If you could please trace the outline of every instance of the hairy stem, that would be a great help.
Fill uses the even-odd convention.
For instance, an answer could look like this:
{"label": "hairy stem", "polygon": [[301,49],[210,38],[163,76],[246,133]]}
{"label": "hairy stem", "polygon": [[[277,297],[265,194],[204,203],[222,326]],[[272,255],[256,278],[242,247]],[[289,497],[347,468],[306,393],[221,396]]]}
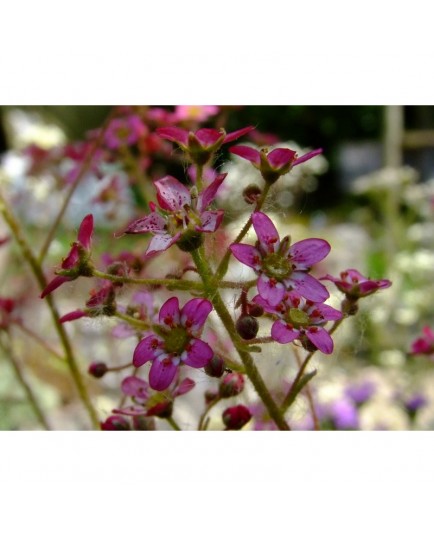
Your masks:
{"label": "hairy stem", "polygon": [[116,283],[133,284],[147,286],[165,286],[170,290],[192,290],[203,291],[204,287],[202,283],[193,281],[174,279],[142,279],[138,278],[136,279],[114,275],[94,269],[93,271],[93,275],[98,278],[108,280]]}

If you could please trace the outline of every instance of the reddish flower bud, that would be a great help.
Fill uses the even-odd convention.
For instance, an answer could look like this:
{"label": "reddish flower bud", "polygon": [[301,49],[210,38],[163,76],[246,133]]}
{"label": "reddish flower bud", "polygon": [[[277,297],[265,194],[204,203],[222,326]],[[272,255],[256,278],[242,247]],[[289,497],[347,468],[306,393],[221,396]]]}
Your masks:
{"label": "reddish flower bud", "polygon": [[88,373],[96,378],[100,378],[104,376],[108,370],[108,369],[107,365],[103,362],[97,362],[99,361],[91,363],[88,369]]}
{"label": "reddish flower bud", "polygon": [[227,430],[240,430],[243,426],[249,422],[251,418],[251,414],[249,410],[246,406],[242,405],[238,405],[226,409],[223,413],[222,418]]}
{"label": "reddish flower bud", "polygon": [[250,315],[254,317],[259,317],[263,315],[264,311],[263,307],[261,305],[254,303],[250,303],[247,308],[249,315]]}
{"label": "reddish flower bud", "polygon": [[204,371],[208,376],[220,378],[223,374],[225,369],[225,364],[223,359],[220,356],[214,355],[213,356],[206,366],[205,364]]}
{"label": "reddish flower bud", "polygon": [[234,372],[226,375],[221,381],[219,387],[219,391],[220,397],[225,398],[235,396],[241,393],[244,387],[244,377],[240,373]]}
{"label": "reddish flower bud", "polygon": [[242,193],[244,200],[246,203],[251,205],[257,203],[258,200],[262,192],[262,191],[258,186],[254,184],[250,184],[244,189]]}
{"label": "reddish flower bud", "polygon": [[247,315],[243,315],[238,318],[236,325],[236,329],[238,333],[243,339],[248,340],[255,338],[258,332],[259,326],[258,321],[253,316]]}
{"label": "reddish flower bud", "polygon": [[108,431],[127,431],[131,429],[128,421],[124,417],[117,415],[113,415],[109,417],[104,422],[100,423],[101,427],[101,430]]}

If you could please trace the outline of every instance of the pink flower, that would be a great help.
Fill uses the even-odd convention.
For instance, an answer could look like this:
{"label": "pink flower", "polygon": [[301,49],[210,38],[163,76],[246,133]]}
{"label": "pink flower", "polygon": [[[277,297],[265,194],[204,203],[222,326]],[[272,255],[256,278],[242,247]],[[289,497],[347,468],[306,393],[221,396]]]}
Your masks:
{"label": "pink flower", "polygon": [[147,382],[135,376],[129,376],[122,381],[121,388],[124,395],[131,397],[133,404],[125,407],[113,410],[113,414],[120,414],[134,417],[139,415],[148,416],[158,416],[162,418],[170,417],[172,413],[174,399],[188,393],[195,387],[195,382],[189,378],[179,381],[179,374],[172,388],[162,392],[154,393]]}
{"label": "pink flower", "polygon": [[88,276],[92,275],[88,262],[90,255],[91,239],[93,231],[93,216],[89,213],[82,221],[78,233],[77,241],[73,242],[72,246],[68,255],[62,262],[61,266],[62,270],[68,271],[68,275],[58,275],[47,285],[39,297],[43,298],[50,293],[66,282],[74,280],[80,276]]}
{"label": "pink flower", "polygon": [[202,122],[215,115],[219,112],[219,107],[212,105],[177,105],[171,119],[175,122],[178,121],[193,121]]}
{"label": "pink flower", "polygon": [[110,123],[105,135],[105,143],[109,149],[115,150],[123,146],[128,146],[136,144],[137,142],[143,135],[147,133],[147,129],[138,115],[130,115],[125,117],[113,119]]}
{"label": "pink flower", "polygon": [[412,342],[410,354],[414,355],[419,354],[430,356],[434,356],[434,333],[429,326],[425,326],[422,330],[423,336],[419,337]]}
{"label": "pink flower", "polygon": [[388,279],[374,280],[368,279],[355,269],[349,269],[340,273],[340,279],[327,274],[326,276],[319,278],[322,280],[328,280],[334,282],[337,288],[344,293],[350,298],[356,299],[370,295],[378,290],[390,287],[392,283]]}
{"label": "pink flower", "polygon": [[191,160],[197,164],[203,165],[207,163],[211,156],[224,144],[234,141],[255,128],[251,126],[227,134],[223,129],[219,130],[207,128],[203,128],[193,132],[177,127],[173,126],[171,127],[164,127],[156,129],[156,133],[162,137],[175,143],[190,156]]}
{"label": "pink flower", "polygon": [[272,184],[281,176],[289,172],[293,167],[302,163],[322,153],[322,149],[317,149],[297,158],[297,152],[284,148],[276,148],[269,153],[265,148],[260,151],[250,147],[240,145],[229,149],[230,152],[250,161],[261,173],[265,181]]}
{"label": "pink flower", "polygon": [[204,367],[213,357],[213,352],[209,345],[199,338],[206,320],[212,309],[212,304],[207,299],[195,298],[187,302],[180,311],[178,297],[172,297],[164,303],[159,313],[159,325],[154,327],[155,334],[145,337],[136,347],[133,357],[133,365],[138,368],[148,361],[152,361],[149,377],[150,386],[154,389],[160,391],[165,390],[172,382],[180,365],[184,364],[196,368]]}
{"label": "pink flower", "polygon": [[281,344],[285,344],[293,341],[297,339],[301,341],[304,346],[310,349],[311,345],[327,355],[333,353],[333,340],[326,330],[322,326],[329,320],[338,320],[342,318],[341,312],[323,303],[315,303],[300,296],[295,292],[287,292],[279,304],[272,306],[259,295],[252,300],[262,306],[264,310],[278,318],[273,324],[271,332],[272,338]]}
{"label": "pink flower", "polygon": [[155,235],[148,246],[145,256],[147,258],[164,251],[176,243],[183,251],[192,251],[201,245],[202,238],[201,233],[212,233],[219,227],[223,217],[223,210],[205,210],[214,199],[220,186],[227,174],[219,174],[215,180],[196,197],[193,197],[190,191],[174,177],[168,176],[155,182],[157,193],[157,198],[161,211],[157,213],[155,205],[151,204],[151,214],[137,220],[130,224],[124,232],[128,234],[139,234],[150,232]]}
{"label": "pink flower", "polygon": [[290,246],[290,239],[286,236],[281,242],[277,230],[270,218],[262,212],[256,212],[251,215],[254,228],[258,237],[258,241],[255,246],[244,244],[232,244],[230,248],[234,256],[241,262],[254,269],[259,276],[257,286],[259,294],[273,306],[278,304],[283,298],[286,290],[295,290],[306,298],[316,302],[324,302],[329,296],[327,289],[313,277],[308,274],[311,266],[326,257],[330,250],[330,245],[324,240],[315,238],[302,240]]}

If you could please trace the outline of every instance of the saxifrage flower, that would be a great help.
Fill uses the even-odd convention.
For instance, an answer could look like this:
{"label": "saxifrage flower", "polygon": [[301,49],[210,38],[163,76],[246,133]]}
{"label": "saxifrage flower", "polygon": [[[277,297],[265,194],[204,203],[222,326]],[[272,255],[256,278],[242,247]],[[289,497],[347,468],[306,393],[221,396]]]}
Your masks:
{"label": "saxifrage flower", "polygon": [[391,281],[386,279],[374,280],[365,277],[357,269],[348,269],[340,273],[340,279],[327,274],[327,275],[319,279],[332,281],[340,291],[344,293],[348,298],[357,299],[370,295],[379,290],[387,288],[391,286]]}
{"label": "saxifrage flower", "polygon": [[148,361],[152,361],[149,377],[150,386],[154,389],[160,391],[166,389],[174,379],[179,366],[183,364],[196,368],[204,367],[213,358],[213,351],[210,346],[199,338],[206,320],[212,309],[212,305],[210,301],[200,298],[190,299],[180,311],[178,297],[172,297],[164,303],[159,312],[159,324],[153,327],[155,334],[145,337],[136,347],[133,358],[134,367],[140,367]]}
{"label": "saxifrage flower", "polygon": [[414,340],[411,345],[411,354],[413,355],[422,354],[420,355],[434,356],[434,331],[428,326],[424,326],[422,330],[422,335]]}
{"label": "saxifrage flower", "polygon": [[72,245],[67,257],[62,262],[61,269],[68,272],[68,275],[58,275],[45,287],[40,296],[42,299],[64,283],[75,279],[81,276],[92,276],[88,263],[90,257],[91,239],[93,231],[93,216],[89,213],[82,221],[79,228],[77,239]]}
{"label": "saxifrage flower", "polygon": [[281,176],[288,173],[293,167],[302,163],[322,153],[322,149],[316,149],[298,158],[296,151],[285,148],[278,148],[274,149],[270,152],[265,148],[259,151],[251,147],[240,145],[229,148],[229,152],[250,161],[261,173],[265,181],[272,184]]}
{"label": "saxifrage flower", "polygon": [[286,292],[281,301],[277,304],[273,306],[271,305],[259,295],[252,300],[263,307],[265,311],[277,317],[272,326],[271,335],[274,340],[282,344],[286,344],[295,340],[300,340],[303,345],[310,350],[312,346],[327,354],[332,354],[334,346],[332,338],[329,334],[322,326],[329,320],[339,320],[343,317],[341,312],[323,303],[316,303],[305,299],[296,292]]}
{"label": "saxifrage flower", "polygon": [[148,246],[145,256],[147,258],[166,250],[172,245],[176,243],[181,250],[192,251],[201,245],[202,237],[201,233],[212,233],[219,227],[223,217],[223,210],[206,210],[215,197],[220,186],[227,174],[219,174],[209,186],[196,196],[193,196],[189,189],[173,177],[167,176],[155,182],[157,193],[157,199],[161,209],[159,213],[153,203],[150,204],[152,213],[131,223],[124,232],[128,234],[138,234],[150,232],[155,235]]}
{"label": "saxifrage flower", "polygon": [[251,217],[258,239],[256,246],[244,244],[232,244],[230,248],[234,256],[241,262],[254,269],[259,276],[257,287],[260,295],[273,306],[281,302],[287,290],[295,290],[304,297],[316,302],[324,302],[329,296],[327,289],[318,281],[308,273],[311,267],[325,258],[331,249],[329,244],[325,240],[313,238],[302,240],[290,246],[290,237],[286,237],[281,241],[277,230],[270,218],[262,212],[254,212]]}

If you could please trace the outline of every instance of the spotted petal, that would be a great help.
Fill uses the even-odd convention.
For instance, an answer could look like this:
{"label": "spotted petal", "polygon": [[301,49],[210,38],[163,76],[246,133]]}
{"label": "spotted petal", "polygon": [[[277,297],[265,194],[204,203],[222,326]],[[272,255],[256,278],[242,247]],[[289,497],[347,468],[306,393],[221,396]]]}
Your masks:
{"label": "spotted petal", "polygon": [[213,351],[209,345],[203,341],[199,339],[194,339],[190,344],[190,346],[187,351],[187,357],[182,359],[185,364],[195,368],[199,368],[203,367],[209,363],[213,356]]}
{"label": "spotted petal", "polygon": [[259,251],[253,246],[246,244],[232,244],[230,247],[232,254],[242,263],[253,268],[254,270],[259,271],[261,267],[261,255]]}
{"label": "spotted petal", "polygon": [[121,385],[121,389],[124,394],[128,396],[136,398],[136,399],[146,401],[149,397],[148,391],[149,387],[148,383],[141,379],[135,376],[128,376],[122,381]]}
{"label": "spotted petal", "polygon": [[166,221],[161,215],[156,212],[153,212],[148,215],[135,221],[128,225],[128,226],[124,232],[127,234],[133,234],[151,232],[157,234],[166,233],[165,229]]}
{"label": "spotted petal", "polygon": [[162,306],[159,313],[159,324],[170,327],[172,326],[179,325],[180,319],[179,301],[177,297],[172,297],[165,302]]}
{"label": "spotted petal", "polygon": [[162,391],[168,388],[172,382],[175,377],[176,373],[178,369],[178,366],[174,364],[172,360],[166,358],[161,360],[157,359],[154,360],[150,370],[149,377],[149,381],[151,388],[158,391]]}
{"label": "spotted petal", "polygon": [[145,363],[149,361],[154,360],[164,352],[161,347],[163,343],[161,339],[155,335],[152,335],[145,338],[140,341],[135,349],[133,356],[133,363],[135,367],[140,367]]}
{"label": "spotted petal", "polygon": [[223,218],[224,212],[223,210],[218,210],[214,211],[206,211],[202,213],[200,217],[201,219],[201,226],[196,226],[196,230],[203,232],[214,232],[220,225]]}
{"label": "spotted petal", "polygon": [[326,304],[320,303],[322,304],[315,304],[315,309],[319,311],[325,320],[340,320],[342,317],[342,312]]}
{"label": "spotted petal", "polygon": [[319,327],[320,328],[311,328],[306,331],[306,336],[319,350],[325,354],[331,354],[334,348],[333,341],[331,337],[328,332],[324,329]]}
{"label": "spotted petal", "polygon": [[278,320],[274,322],[271,331],[271,335],[273,339],[282,344],[285,344],[291,342],[299,337],[300,333],[299,330],[295,329],[282,320]]}
{"label": "spotted petal", "polygon": [[225,174],[220,174],[214,179],[212,183],[199,194],[197,208],[200,213],[207,208],[210,203],[214,200],[218,190],[226,177],[228,173],[223,173]]}
{"label": "spotted petal", "polygon": [[189,190],[180,182],[175,177],[167,176],[159,180],[154,183],[157,190],[157,197],[160,207],[166,210],[173,212],[183,208],[186,205],[191,206],[191,196]]}
{"label": "spotted petal", "polygon": [[179,240],[181,233],[178,233],[172,237],[169,233],[163,234],[155,235],[152,239],[149,244],[146,252],[143,258],[149,258],[168,249],[171,246]]}
{"label": "spotted petal", "polygon": [[188,301],[183,307],[181,311],[181,324],[190,330],[190,333],[194,335],[198,333],[203,326],[208,316],[212,310],[212,303],[206,299],[200,298],[195,298]]}
{"label": "spotted petal", "polygon": [[327,241],[320,239],[313,238],[311,239],[305,239],[294,244],[289,248],[288,255],[290,257],[291,263],[295,265],[296,269],[303,270],[309,269],[314,264],[319,262],[327,256],[331,249],[330,245]]}
{"label": "spotted petal", "polygon": [[261,297],[267,301],[271,306],[274,306],[281,302],[285,294],[285,287],[283,283],[270,278],[262,273],[258,280],[257,285],[258,291]]}
{"label": "spotted petal", "polygon": [[278,232],[275,226],[270,218],[265,214],[261,212],[254,212],[251,217],[254,228],[257,235],[262,248],[268,253],[272,253],[276,252],[280,244],[280,240]]}

